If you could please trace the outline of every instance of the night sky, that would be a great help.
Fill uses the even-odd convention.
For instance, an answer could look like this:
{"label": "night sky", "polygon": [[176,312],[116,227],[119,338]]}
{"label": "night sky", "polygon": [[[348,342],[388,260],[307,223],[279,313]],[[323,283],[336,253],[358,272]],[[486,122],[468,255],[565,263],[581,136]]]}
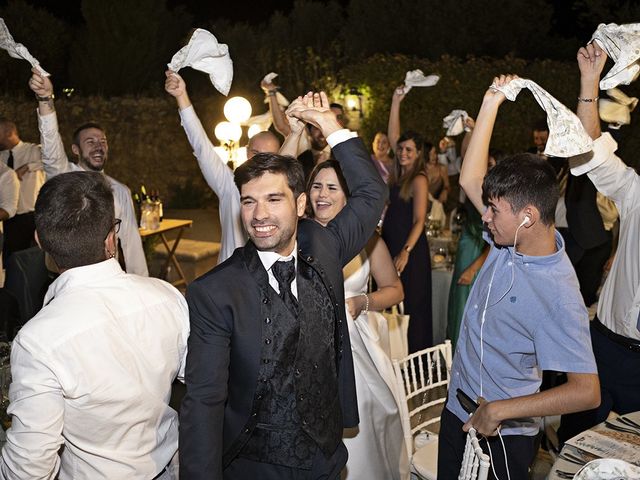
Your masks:
{"label": "night sky", "polygon": [[[225,18],[235,21],[246,21],[257,24],[266,21],[275,10],[287,13],[292,9],[295,0],[168,0],[167,5],[171,8],[180,5],[184,6],[194,17],[194,22],[197,26],[219,18]],[[29,4],[44,8],[58,17],[75,24],[82,21],[81,8],[80,10],[81,0],[28,0]],[[8,0],[0,0],[0,6],[6,5]],[[348,0],[339,0],[341,4],[346,5]]]}

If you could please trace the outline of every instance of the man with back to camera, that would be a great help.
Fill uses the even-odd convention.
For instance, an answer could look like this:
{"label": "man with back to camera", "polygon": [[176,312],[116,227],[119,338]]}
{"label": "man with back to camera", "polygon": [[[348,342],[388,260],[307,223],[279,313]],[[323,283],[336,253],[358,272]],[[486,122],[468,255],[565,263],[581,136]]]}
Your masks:
{"label": "man with back to camera", "polygon": [[[53,86],[49,78],[39,74],[35,68],[29,84],[38,101],[38,123],[41,136],[42,158],[47,179],[64,172],[81,170],[103,172],[108,158],[108,145],[105,131],[99,124],[91,122],[82,125],[76,129],[73,135],[72,151],[78,157],[78,165],[68,161],[58,129],[58,123],[54,103]],[[122,220],[120,239],[127,272],[148,277],[148,270],[140,236],[134,206],[129,188],[111,177],[107,177],[113,189],[116,216]]]}
{"label": "man with back to camera", "polygon": [[317,126],[334,149],[352,194],[345,208],[325,227],[309,219],[300,219],[306,207],[302,166],[292,157],[260,153],[236,169],[235,182],[240,192],[242,221],[251,240],[235,251],[232,257],[190,285],[187,292],[192,330],[189,340],[186,377],[187,391],[181,410],[180,443],[181,478],[186,480],[258,478],[263,479],[338,478],[346,460],[346,450],[341,440],[343,428],[358,424],[352,357],[345,315],[342,268],[365,245],[374,230],[384,204],[386,189],[361,141],[339,125],[324,93],[306,96],[297,108],[290,108],[289,115]]}
{"label": "man with back to camera", "polygon": [[[491,448],[493,468],[500,479],[508,478],[505,462],[512,480],[528,478],[528,469],[535,455],[535,438],[540,428],[540,417],[584,410],[597,406],[600,401],[599,384],[590,341],[588,315],[580,294],[576,275],[564,250],[564,243],[553,222],[559,192],[553,168],[544,160],[530,154],[519,154],[503,160],[487,173],[489,143],[499,107],[505,99],[504,94],[490,88],[485,94],[463,165],[460,179],[462,188],[479,211],[491,234],[483,234],[492,248],[478,276],[468,299],[452,368],[447,402],[442,414],[438,450],[438,479],[457,479],[465,445],[465,431],[472,427],[489,440],[481,443],[483,449]],[[566,372],[568,382],[543,392],[539,391],[543,370]],[[480,404],[471,418],[456,396],[458,388]],[[513,77],[494,78],[495,86],[506,85]],[[497,436],[498,431],[504,441],[506,456]]]}
{"label": "man with back to camera", "polygon": [[114,258],[120,221],[114,214],[114,200],[109,181],[101,173],[84,171],[61,174],[46,182],[40,191],[35,210],[36,238],[41,248],[53,258],[62,273],[48,289],[42,310],[21,328],[12,345],[10,403],[7,411],[12,420],[0,462],[0,478],[14,480],[90,478],[94,479],[169,480],[173,477],[166,469],[178,449],[178,413],[168,405],[173,379],[183,376],[189,327],[187,305],[180,292],[164,281],[125,273]]}

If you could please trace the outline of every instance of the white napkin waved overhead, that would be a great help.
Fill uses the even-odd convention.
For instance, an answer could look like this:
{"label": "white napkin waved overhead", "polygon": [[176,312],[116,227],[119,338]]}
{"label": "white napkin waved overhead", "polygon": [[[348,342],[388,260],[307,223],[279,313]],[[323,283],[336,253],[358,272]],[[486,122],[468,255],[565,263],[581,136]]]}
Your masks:
{"label": "white napkin waved overhead", "polygon": [[202,29],[196,29],[190,39],[187,45],[182,48],[173,56],[171,61],[168,65],[169,69],[176,72],[183,68],[188,66],[200,71],[208,73],[211,81],[215,88],[224,95],[228,95],[231,85],[233,77],[233,64],[229,54],[228,46],[218,42],[215,36],[206,30]]}
{"label": "white napkin waved overhead", "polygon": [[3,19],[0,17],[0,48],[6,50],[11,57],[28,61],[42,76],[50,76],[50,74],[41,67],[38,60],[34,58],[23,44],[15,42],[6,25]]}
{"label": "white napkin waved overhead", "polygon": [[609,128],[617,129],[621,126],[630,124],[631,120],[631,113],[638,104],[638,98],[634,97],[629,97],[619,89],[615,88],[606,91],[610,99],[599,99],[599,115],[602,120],[609,123]]}
{"label": "white napkin waved overhead", "polygon": [[[277,90],[276,95],[277,103],[283,107],[287,107],[290,103],[287,98],[278,91]],[[272,83],[274,79],[279,75],[273,72],[269,72],[262,80],[266,83]],[[265,97],[264,103],[268,103],[269,99]]]}
{"label": "white napkin waved overhead", "polygon": [[440,78],[438,75],[433,75],[425,76],[423,72],[419,69],[417,69],[412,71],[408,71],[405,76],[403,91],[404,94],[408,93],[413,87],[430,87],[435,86],[438,82]]}
{"label": "white napkin waved overhead", "polygon": [[562,157],[569,157],[592,151],[593,141],[584,129],[580,121],[576,115],[532,80],[518,78],[513,80],[506,85],[499,87],[492,84],[490,88],[503,93],[509,101],[514,101],[523,87],[530,90],[537,102],[547,114],[547,124],[549,128],[549,136],[544,153],[549,156]]}
{"label": "white napkin waved overhead", "polygon": [[607,90],[622,84],[626,85],[635,80],[640,72],[640,23],[619,25],[612,23],[610,24],[600,24],[594,33],[591,40],[597,42],[607,54],[615,63],[609,72],[600,80],[600,89]]}
{"label": "white napkin waved overhead", "polygon": [[459,135],[465,131],[469,131],[469,129],[465,124],[468,114],[465,110],[455,109],[457,110],[452,110],[450,114],[443,118],[443,128],[447,129],[446,136],[455,136]]}

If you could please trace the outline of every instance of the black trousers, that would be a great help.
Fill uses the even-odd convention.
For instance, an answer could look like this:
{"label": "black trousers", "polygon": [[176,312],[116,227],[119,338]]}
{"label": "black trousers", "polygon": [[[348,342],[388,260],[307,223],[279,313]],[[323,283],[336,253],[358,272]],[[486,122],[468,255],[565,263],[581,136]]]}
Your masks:
{"label": "black trousers", "polygon": [[601,403],[598,408],[581,412],[561,416],[561,425],[558,431],[558,437],[562,444],[574,436],[604,421],[612,410],[620,414],[624,414],[640,410],[640,352],[630,350],[609,338],[594,327],[592,321],[590,328],[593,349],[599,376],[601,392]]}
{"label": "black trousers", "polygon": [[18,251],[26,249],[36,245],[34,237],[35,228],[34,215],[33,211],[23,214],[17,215],[3,222],[4,234],[3,257],[3,262],[6,268],[8,258],[12,253]]}
{"label": "black trousers", "polygon": [[[445,407],[441,417],[441,423],[438,441],[438,480],[457,480],[462,463],[467,434],[462,429],[464,423]],[[504,442],[507,456],[507,461],[511,480],[525,480],[529,478],[528,470],[535,457],[536,436],[514,435],[503,435],[502,438]],[[489,446],[491,453],[493,467],[489,471],[488,479],[496,479],[493,473],[494,469],[499,480],[507,480],[507,476],[505,464],[505,457],[499,437],[495,436],[488,439],[480,439],[479,443],[484,452],[489,455]]]}
{"label": "black trousers", "polygon": [[336,450],[330,457],[326,457],[317,447],[311,470],[300,469],[253,461],[240,457],[236,457],[223,472],[223,476],[225,480],[242,480],[249,479],[272,480],[336,480],[340,478],[341,472],[346,464],[348,457],[348,453],[344,444],[341,441]]}
{"label": "black trousers", "polygon": [[589,249],[585,249],[580,246],[567,228],[560,228],[559,230],[565,241],[565,248],[568,256],[575,269],[580,286],[580,290],[586,305],[588,307],[597,301],[597,292],[602,280],[604,266],[611,254],[613,239],[612,232],[606,232],[607,236],[607,241],[599,245]]}

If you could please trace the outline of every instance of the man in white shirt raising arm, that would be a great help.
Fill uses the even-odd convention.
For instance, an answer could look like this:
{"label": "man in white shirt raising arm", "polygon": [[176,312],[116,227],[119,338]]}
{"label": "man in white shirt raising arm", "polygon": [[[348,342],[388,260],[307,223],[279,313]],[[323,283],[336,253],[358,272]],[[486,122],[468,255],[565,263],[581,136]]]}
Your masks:
{"label": "man in white shirt raising arm", "polygon": [[[38,123],[41,137],[42,159],[47,179],[64,172],[82,170],[103,172],[108,156],[108,145],[105,130],[97,123],[86,123],[77,128],[73,136],[72,152],[79,158],[77,165],[68,160],[59,131],[57,117],[54,106],[53,86],[49,78],[40,75],[34,68],[29,84],[38,101]],[[105,176],[112,186],[115,202],[115,215],[122,220],[120,240],[127,272],[148,277],[148,271],[130,191],[128,187],[109,176]]]}
{"label": "man in white shirt raising arm", "polygon": [[580,94],[578,98],[577,114],[587,132],[594,140],[593,156],[584,156],[569,158],[572,175],[586,174],[601,193],[614,201],[620,214],[620,230],[617,253],[611,270],[606,280],[599,298],[597,315],[591,323],[591,337],[600,380],[602,402],[599,408],[576,414],[563,416],[559,434],[560,440],[564,441],[606,419],[610,410],[622,414],[640,410],[640,251],[640,178],[634,169],[624,164],[615,154],[617,145],[609,133],[601,133],[598,109],[599,80],[607,58],[606,53],[594,42],[578,50],[577,59],[581,75]]}

